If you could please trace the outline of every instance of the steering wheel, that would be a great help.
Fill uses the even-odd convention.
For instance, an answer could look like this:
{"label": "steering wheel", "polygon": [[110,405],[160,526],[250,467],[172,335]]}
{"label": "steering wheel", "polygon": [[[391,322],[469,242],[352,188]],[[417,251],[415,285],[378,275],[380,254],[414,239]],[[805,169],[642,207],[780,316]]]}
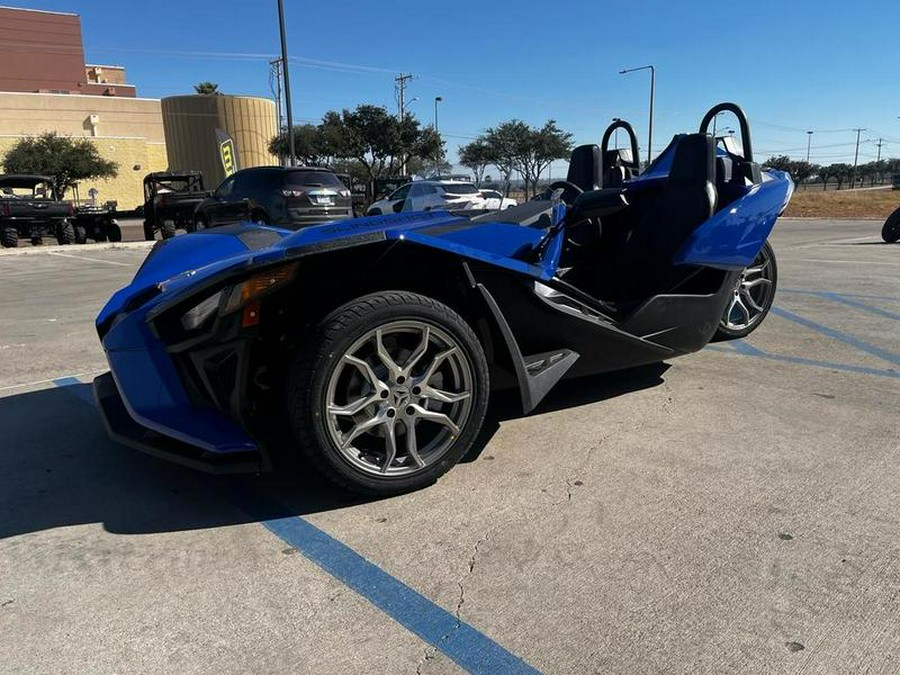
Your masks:
{"label": "steering wheel", "polygon": [[551,192],[561,188],[563,191],[561,198],[564,203],[568,206],[572,205],[579,195],[583,193],[582,189],[573,183],[563,180],[553,181],[550,187]]}

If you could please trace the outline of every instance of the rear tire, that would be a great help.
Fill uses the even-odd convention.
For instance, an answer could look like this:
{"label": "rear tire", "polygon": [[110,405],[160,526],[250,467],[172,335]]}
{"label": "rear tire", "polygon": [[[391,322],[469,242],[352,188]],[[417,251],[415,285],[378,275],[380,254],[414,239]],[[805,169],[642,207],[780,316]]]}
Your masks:
{"label": "rear tire", "polygon": [[18,230],[14,227],[4,227],[0,232],[0,242],[3,248],[16,248],[18,245]]}
{"label": "rear tire", "polygon": [[105,231],[105,235],[108,240],[113,243],[117,243],[122,241],[122,233],[120,225],[116,222],[111,222],[107,227]]}
{"label": "rear tire", "polygon": [[[482,347],[469,325],[452,309],[428,297],[404,291],[387,291],[360,297],[335,310],[321,322],[299,352],[291,370],[286,393],[290,419],[299,448],[329,480],[351,491],[373,495],[397,494],[431,485],[466,454],[481,428],[487,408],[489,385],[487,362]],[[378,344],[387,356],[379,357]]]}
{"label": "rear tire", "polygon": [[270,221],[267,215],[264,211],[258,210],[251,213],[251,221],[259,225],[269,225]]}
{"label": "rear tire", "polygon": [[70,245],[75,243],[75,231],[71,222],[66,221],[57,226],[57,242],[61,245]]}
{"label": "rear tire", "polygon": [[81,225],[74,225],[74,237],[75,243],[80,245],[87,243],[87,232],[85,227]]}
{"label": "rear tire", "polygon": [[43,238],[42,234],[32,234],[30,239],[32,246],[41,246],[43,243]]}
{"label": "rear tire", "polygon": [[383,215],[381,209],[376,208],[368,211],[366,215],[369,216],[379,216]]}
{"label": "rear tire", "polygon": [[766,242],[750,266],[744,269],[736,283],[729,301],[713,339],[717,341],[743,338],[750,334],[762,323],[772,306],[777,287],[777,264],[774,252],[770,244]]}
{"label": "rear tire", "polygon": [[882,238],[887,243],[895,243],[900,241],[900,208],[898,208],[887,219],[882,229]]}
{"label": "rear tire", "polygon": [[167,220],[162,223],[160,229],[161,233],[164,240],[173,238],[176,234],[176,229],[174,221]]}
{"label": "rear tire", "polygon": [[155,234],[155,230],[151,222],[145,220],[143,223],[143,229],[145,240],[149,241],[153,241],[156,239]]}

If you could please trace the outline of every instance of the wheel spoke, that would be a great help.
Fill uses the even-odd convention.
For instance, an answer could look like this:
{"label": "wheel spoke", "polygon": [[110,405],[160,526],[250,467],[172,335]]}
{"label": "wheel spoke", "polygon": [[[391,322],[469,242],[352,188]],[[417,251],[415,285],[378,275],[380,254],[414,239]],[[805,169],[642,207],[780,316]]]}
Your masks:
{"label": "wheel spoke", "polygon": [[384,386],[377,377],[369,364],[364,360],[348,354],[343,357],[342,362],[356,366],[368,380],[371,386],[376,389],[380,386]]}
{"label": "wheel spoke", "polygon": [[410,458],[416,463],[417,467],[421,468],[425,466],[425,462],[421,458],[418,453],[417,439],[415,426],[416,422],[415,418],[406,422],[406,451]]}
{"label": "wheel spoke", "polygon": [[330,414],[341,416],[351,416],[356,414],[369,405],[376,402],[381,399],[378,395],[374,394],[366,397],[363,397],[352,403],[343,406],[329,405],[327,409]]}
{"label": "wheel spoke", "polygon": [[425,373],[419,378],[419,382],[424,385],[433,377],[439,366],[448,358],[458,353],[458,347],[452,347],[452,348],[437,354]]}
{"label": "wheel spoke", "polygon": [[734,308],[737,302],[737,295],[734,295],[724,315],[727,325],[733,328],[732,316]]}
{"label": "wheel spoke", "polygon": [[768,266],[770,261],[767,259],[760,265],[746,268],[744,272],[745,277],[757,274],[761,274]]}
{"label": "wheel spoke", "polygon": [[384,331],[379,328],[375,333],[375,348],[378,353],[378,357],[387,369],[392,378],[396,380],[398,376],[402,374],[403,370],[392,357],[384,345]]}
{"label": "wheel spoke", "polygon": [[422,395],[430,399],[445,403],[455,403],[470,397],[470,391],[465,391],[457,393],[449,392],[427,386],[424,387],[422,387]]}
{"label": "wheel spoke", "polygon": [[740,310],[743,314],[746,320],[745,325],[749,324],[751,320],[751,316],[749,310],[743,301],[740,295],[735,295],[735,305],[740,308]]}
{"label": "wheel spoke", "polygon": [[758,312],[762,312],[764,311],[763,307],[759,305],[749,292],[748,290],[742,289],[741,294],[745,303]]}
{"label": "wheel spoke", "polygon": [[385,460],[381,468],[381,473],[384,474],[388,471],[396,456],[396,438],[395,431],[396,425],[394,419],[388,419],[384,422],[385,440],[385,449],[386,451]]}
{"label": "wheel spoke", "polygon": [[762,277],[751,281],[745,281],[741,283],[742,288],[747,289],[756,287],[762,285],[771,286],[772,280]]}
{"label": "wheel spoke", "polygon": [[417,405],[413,405],[416,418],[437,423],[447,427],[455,435],[459,435],[459,428],[451,418],[445,414],[429,410]]}
{"label": "wheel spoke", "polygon": [[345,450],[349,448],[352,442],[360,435],[378,426],[384,422],[379,416],[376,416],[357,424],[346,434],[341,437],[341,448]]}
{"label": "wheel spoke", "polygon": [[431,335],[430,326],[425,325],[423,331],[423,335],[419,344],[407,360],[407,361],[403,368],[404,374],[408,377],[410,373],[415,366],[426,352],[427,352]]}

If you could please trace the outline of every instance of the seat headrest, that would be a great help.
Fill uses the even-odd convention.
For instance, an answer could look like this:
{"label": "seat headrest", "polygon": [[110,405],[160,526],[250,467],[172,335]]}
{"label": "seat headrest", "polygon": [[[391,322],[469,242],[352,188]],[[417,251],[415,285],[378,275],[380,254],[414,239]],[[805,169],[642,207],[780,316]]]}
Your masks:
{"label": "seat headrest", "polygon": [[715,183],[715,145],[713,137],[708,134],[697,133],[683,136],[677,144],[669,173],[669,185],[674,187],[698,185],[706,182]]}
{"label": "seat headrest", "polygon": [[567,181],[577,186],[586,192],[599,189],[603,186],[601,151],[599,146],[595,144],[581,145],[574,149],[571,156],[567,177]]}

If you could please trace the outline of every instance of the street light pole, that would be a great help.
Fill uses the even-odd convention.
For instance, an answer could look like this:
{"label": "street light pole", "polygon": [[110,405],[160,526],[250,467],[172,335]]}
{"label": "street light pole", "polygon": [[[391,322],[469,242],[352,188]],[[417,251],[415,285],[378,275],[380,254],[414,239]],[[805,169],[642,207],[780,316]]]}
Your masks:
{"label": "street light pole", "polygon": [[281,55],[283,72],[287,122],[288,130],[289,152],[289,166],[295,166],[295,141],[292,111],[291,95],[285,26],[284,11],[284,5],[283,0],[278,0],[278,7],[281,47]]}
{"label": "street light pole", "polygon": [[435,171],[438,176],[440,176],[440,161],[442,152],[438,123],[438,103],[443,101],[442,96],[436,96],[434,99],[434,129],[439,142],[437,147],[436,154]]}
{"label": "street light pole", "polygon": [[814,132],[812,131],[807,131],[808,138],[808,142],[807,157],[806,156],[807,165],[810,161],[811,139],[811,138]]}
{"label": "street light pole", "polygon": [[641,70],[650,70],[651,76],[650,101],[648,143],[648,151],[647,164],[649,165],[651,160],[654,110],[655,84],[655,67],[651,65],[622,70],[619,74],[625,74]]}

